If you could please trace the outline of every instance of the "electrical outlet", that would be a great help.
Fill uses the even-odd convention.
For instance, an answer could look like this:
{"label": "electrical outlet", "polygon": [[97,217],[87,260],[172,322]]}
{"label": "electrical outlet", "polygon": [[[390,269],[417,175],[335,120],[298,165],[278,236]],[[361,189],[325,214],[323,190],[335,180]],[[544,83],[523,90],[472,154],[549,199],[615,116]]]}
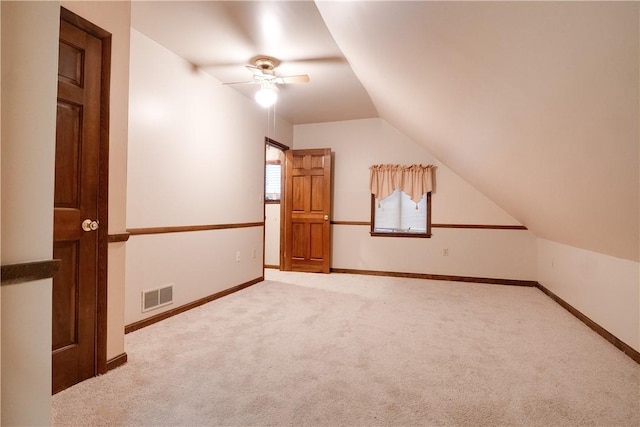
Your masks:
{"label": "electrical outlet", "polygon": [[442,252],[443,257],[444,256],[448,256],[449,254],[449,250],[448,248],[444,248]]}
{"label": "electrical outlet", "polygon": [[238,250],[236,253],[236,262],[240,262],[240,253]]}

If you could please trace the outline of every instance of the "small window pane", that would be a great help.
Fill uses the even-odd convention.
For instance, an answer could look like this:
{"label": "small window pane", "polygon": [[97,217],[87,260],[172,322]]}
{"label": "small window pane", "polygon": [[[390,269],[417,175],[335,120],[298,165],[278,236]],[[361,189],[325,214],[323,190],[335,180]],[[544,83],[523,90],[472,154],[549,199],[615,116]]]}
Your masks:
{"label": "small window pane", "polygon": [[401,227],[400,210],[401,203],[400,192],[401,191],[397,190],[386,198],[382,200],[376,200],[375,225],[375,231],[380,232],[392,232]]}
{"label": "small window pane", "polygon": [[410,199],[410,196],[403,192],[400,192],[401,196],[400,224],[400,228],[407,232],[411,232],[426,233],[426,218],[427,214],[426,201],[426,194],[424,194],[421,200],[417,203]]}
{"label": "small window pane", "polygon": [[272,201],[279,201],[281,197],[281,164],[267,164],[265,167],[265,199]]}

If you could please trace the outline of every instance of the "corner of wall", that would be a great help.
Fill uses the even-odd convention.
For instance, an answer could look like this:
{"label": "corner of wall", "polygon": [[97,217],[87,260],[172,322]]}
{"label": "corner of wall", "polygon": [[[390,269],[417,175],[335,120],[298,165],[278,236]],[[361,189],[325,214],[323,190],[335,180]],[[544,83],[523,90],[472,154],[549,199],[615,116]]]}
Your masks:
{"label": "corner of wall", "polygon": [[538,256],[538,282],[593,321],[634,349],[640,351],[640,276],[640,263],[618,258],[570,246],[544,239],[537,238]]}
{"label": "corner of wall", "polygon": [[[1,104],[2,140],[2,198],[2,265],[50,259],[53,247],[53,178],[54,174],[57,72],[57,53],[59,22],[59,3],[52,2],[0,2],[0,27],[2,44],[0,65],[2,82]],[[2,425],[48,425],[51,421],[51,365],[52,279],[45,279],[4,286],[0,290],[0,336],[0,369],[2,373],[0,415]],[[34,126],[34,117],[38,117],[38,126]]]}
{"label": "corner of wall", "polygon": [[[2,342],[1,338],[2,324],[2,304],[1,291],[0,293],[0,384],[2,384]],[[1,75],[2,65],[2,54],[1,41],[0,44],[0,129],[2,129],[2,109],[1,105],[2,93],[2,79]],[[2,227],[2,218],[1,214],[2,208],[2,198],[1,185],[0,188],[0,231]],[[2,6],[0,3],[0,40],[2,40]],[[2,140],[0,135],[0,177],[2,172],[1,164]],[[2,408],[0,403],[0,421],[2,420]],[[0,402],[2,401],[2,392],[0,386]],[[0,244],[0,260],[2,259],[1,248]]]}

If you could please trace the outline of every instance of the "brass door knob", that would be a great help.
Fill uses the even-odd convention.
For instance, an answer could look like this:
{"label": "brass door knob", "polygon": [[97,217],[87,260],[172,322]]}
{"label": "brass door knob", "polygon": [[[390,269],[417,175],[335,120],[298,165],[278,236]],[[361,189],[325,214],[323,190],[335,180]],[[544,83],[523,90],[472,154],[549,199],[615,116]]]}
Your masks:
{"label": "brass door knob", "polygon": [[82,222],[82,228],[85,232],[94,231],[98,229],[99,227],[99,221],[96,220],[86,219]]}

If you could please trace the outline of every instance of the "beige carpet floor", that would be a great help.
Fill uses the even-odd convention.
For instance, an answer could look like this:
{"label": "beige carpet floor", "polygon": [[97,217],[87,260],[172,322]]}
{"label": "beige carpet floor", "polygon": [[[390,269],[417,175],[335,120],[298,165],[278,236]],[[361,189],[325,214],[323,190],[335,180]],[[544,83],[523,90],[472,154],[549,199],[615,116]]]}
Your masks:
{"label": "beige carpet floor", "polygon": [[280,272],[267,269],[265,282],[125,336],[129,362],[124,366],[53,396],[53,422],[54,426],[104,425],[141,426],[280,425],[313,426],[443,425],[470,426],[640,426],[640,366],[581,323],[537,289],[518,287],[337,274],[326,275]]}

